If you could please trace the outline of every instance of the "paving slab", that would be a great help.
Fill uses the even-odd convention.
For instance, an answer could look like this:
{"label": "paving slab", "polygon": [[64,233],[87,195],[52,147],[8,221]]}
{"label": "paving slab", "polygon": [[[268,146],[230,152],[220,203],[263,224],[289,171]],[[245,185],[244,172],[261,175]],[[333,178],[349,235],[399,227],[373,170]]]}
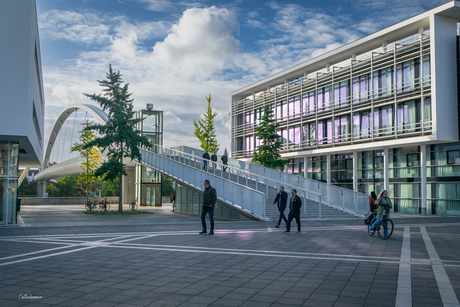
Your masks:
{"label": "paving slab", "polygon": [[[21,206],[24,227],[0,227],[0,306],[235,306],[394,306],[399,287],[403,281],[399,272],[402,261],[401,255],[404,227],[409,227],[411,257],[407,264],[410,271],[410,295],[413,306],[440,306],[454,298],[439,291],[439,282],[452,288],[457,297],[460,293],[460,217],[392,215],[397,229],[388,241],[369,236],[360,219],[313,221],[303,223],[302,233],[283,233],[283,229],[274,228],[273,222],[235,221],[216,221],[215,236],[199,235],[200,219],[193,216],[171,213],[169,208],[147,208],[155,214],[143,216],[84,216],[81,206]],[[424,227],[440,259],[431,260],[420,227]],[[445,268],[445,274],[435,276],[432,268],[441,265]],[[33,300],[18,297],[22,294],[38,297]]]}

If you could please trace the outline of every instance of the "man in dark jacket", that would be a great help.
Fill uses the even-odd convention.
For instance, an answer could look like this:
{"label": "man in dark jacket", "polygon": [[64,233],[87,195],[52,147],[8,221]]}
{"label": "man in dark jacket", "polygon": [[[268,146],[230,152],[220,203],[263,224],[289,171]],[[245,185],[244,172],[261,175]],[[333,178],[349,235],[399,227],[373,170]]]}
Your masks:
{"label": "man in dark jacket", "polygon": [[[224,165],[228,165],[228,158],[227,153],[223,153],[225,154],[221,157],[221,160]],[[225,172],[227,168],[228,167],[223,167],[223,172]]]}
{"label": "man in dark jacket", "polygon": [[[211,157],[211,161],[216,162],[217,162],[217,152],[214,152]],[[212,163],[214,171],[216,168],[216,163]]]}
{"label": "man in dark jacket", "polygon": [[297,192],[296,189],[292,189],[291,193],[290,206],[290,211],[288,217],[286,231],[284,232],[290,232],[290,225],[293,219],[295,218],[297,225],[298,231],[296,232],[300,233],[301,229],[300,214],[300,209],[302,205],[301,199],[297,196]]}
{"label": "man in dark jacket", "polygon": [[284,212],[286,208],[288,195],[284,190],[284,186],[280,186],[279,191],[279,193],[277,194],[273,203],[273,205],[277,204],[279,212],[279,218],[278,223],[274,227],[279,228],[282,219],[283,220],[284,220],[287,225],[287,221]]}
{"label": "man in dark jacket", "polygon": [[204,182],[205,189],[203,193],[203,203],[201,215],[202,226],[202,230],[199,234],[205,234],[207,233],[205,216],[209,211],[209,218],[211,227],[208,235],[213,235],[214,233],[214,207],[216,203],[217,199],[217,194],[215,188],[214,188],[210,185],[210,181],[206,179]]}
{"label": "man in dark jacket", "polygon": [[202,157],[203,159],[203,170],[207,170],[208,161],[210,158],[210,156],[207,150],[206,151],[205,153],[204,153]]}

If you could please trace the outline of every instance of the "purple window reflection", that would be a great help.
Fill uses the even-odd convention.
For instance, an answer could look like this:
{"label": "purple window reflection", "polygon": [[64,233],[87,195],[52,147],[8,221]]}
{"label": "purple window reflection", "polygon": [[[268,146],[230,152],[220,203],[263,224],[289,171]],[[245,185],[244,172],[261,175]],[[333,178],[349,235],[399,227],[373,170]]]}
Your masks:
{"label": "purple window reflection", "polygon": [[319,122],[318,125],[318,144],[321,145],[323,144],[323,137],[324,139],[323,132],[323,122]]}
{"label": "purple window reflection", "polygon": [[367,138],[368,136],[368,131],[369,127],[368,126],[368,122],[369,118],[368,113],[364,113],[362,114],[361,127],[361,138]]}
{"label": "purple window reflection", "polygon": [[283,120],[287,118],[288,112],[288,106],[287,101],[283,101],[282,108],[282,118]]}
{"label": "purple window reflection", "polygon": [[294,105],[295,117],[300,117],[300,109],[301,111],[300,102],[300,97],[298,96],[299,97],[295,97]]}
{"label": "purple window reflection", "polygon": [[334,130],[335,142],[339,142],[340,134],[340,119],[335,119],[334,124]]}
{"label": "purple window reflection", "polygon": [[353,137],[355,138],[359,138],[360,122],[360,118],[359,114],[353,116]]}
{"label": "purple window reflection", "polygon": [[322,90],[318,90],[317,103],[318,112],[324,111],[323,110],[323,92]]}
{"label": "purple window reflection", "polygon": [[348,131],[347,126],[348,128],[347,118],[341,118],[341,135],[342,139],[348,139],[347,135]]}
{"label": "purple window reflection", "polygon": [[326,135],[327,137],[327,141],[328,139],[327,143],[332,143],[332,134],[333,130],[332,125],[332,121],[328,120],[330,121],[327,121],[327,132],[326,130],[327,135]]}

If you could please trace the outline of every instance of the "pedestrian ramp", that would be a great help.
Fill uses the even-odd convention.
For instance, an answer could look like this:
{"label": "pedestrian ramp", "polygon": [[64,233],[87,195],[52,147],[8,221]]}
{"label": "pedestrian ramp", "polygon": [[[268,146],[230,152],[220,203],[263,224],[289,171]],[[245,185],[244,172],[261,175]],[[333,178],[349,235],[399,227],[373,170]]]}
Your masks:
{"label": "pedestrian ramp", "polygon": [[[229,163],[229,165],[223,165],[222,163],[209,161],[208,166],[203,170],[203,164],[202,151],[183,146],[172,148],[164,148],[157,146],[153,150],[173,165],[185,165],[197,171],[201,177],[198,181],[199,188],[203,185],[203,180],[209,177],[215,179],[219,178],[223,180],[251,190],[263,193],[264,197],[264,212],[262,215],[258,209],[257,213],[265,218],[274,219],[278,217],[278,210],[272,204],[278,190],[279,185],[284,185],[288,194],[292,188],[296,188],[299,196],[304,204],[304,208],[303,217],[312,218],[349,218],[353,216],[361,216],[357,214],[333,206],[325,201],[326,195],[308,190],[300,186],[294,185],[249,172],[244,169],[239,165],[234,163]],[[249,204],[252,199],[243,197],[237,202],[239,206],[249,210],[255,210],[255,204]],[[173,169],[174,178],[182,178],[182,174],[177,174]]]}

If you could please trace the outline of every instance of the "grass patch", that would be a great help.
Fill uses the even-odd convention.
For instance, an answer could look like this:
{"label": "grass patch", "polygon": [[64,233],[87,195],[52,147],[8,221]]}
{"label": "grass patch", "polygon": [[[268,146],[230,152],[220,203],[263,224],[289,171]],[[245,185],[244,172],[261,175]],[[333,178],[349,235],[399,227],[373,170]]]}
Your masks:
{"label": "grass patch", "polygon": [[82,213],[89,215],[125,215],[144,214],[154,214],[153,212],[141,211],[138,210],[134,211],[124,211],[121,213],[117,212],[119,211],[114,211],[110,210],[112,211],[85,211]]}

